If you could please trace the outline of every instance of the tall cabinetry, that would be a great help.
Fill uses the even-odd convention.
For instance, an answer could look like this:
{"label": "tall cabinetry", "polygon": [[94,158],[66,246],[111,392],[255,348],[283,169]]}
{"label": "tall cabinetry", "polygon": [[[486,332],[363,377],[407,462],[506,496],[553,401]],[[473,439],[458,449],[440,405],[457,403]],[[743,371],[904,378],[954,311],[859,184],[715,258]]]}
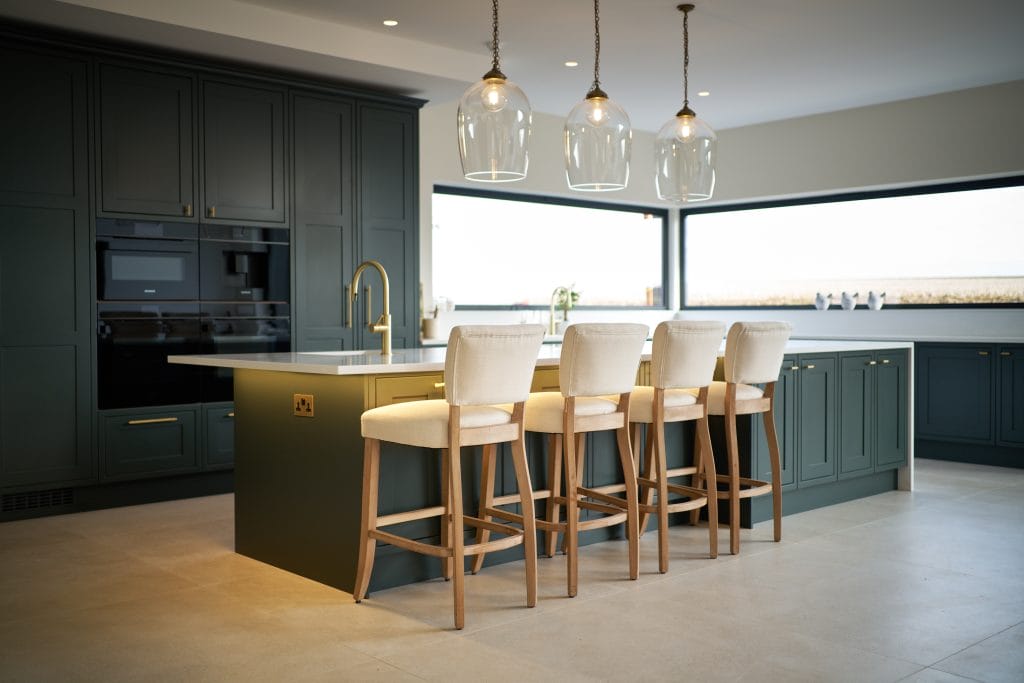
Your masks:
{"label": "tall cabinetry", "polygon": [[94,476],[92,394],[92,335],[88,171],[88,61],[84,58],[40,51],[0,48],[0,76],[5,102],[0,108],[0,412],[0,486],[5,510],[20,508],[19,487],[54,488],[88,480]]}

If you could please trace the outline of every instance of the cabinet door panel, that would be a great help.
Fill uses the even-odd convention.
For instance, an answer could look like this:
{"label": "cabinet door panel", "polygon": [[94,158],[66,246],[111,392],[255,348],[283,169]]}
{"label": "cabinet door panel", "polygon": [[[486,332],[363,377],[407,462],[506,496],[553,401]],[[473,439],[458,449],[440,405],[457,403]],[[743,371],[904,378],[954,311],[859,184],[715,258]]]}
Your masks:
{"label": "cabinet door panel", "polygon": [[[783,486],[792,488],[796,481],[795,450],[796,445],[795,428],[796,413],[795,400],[796,393],[795,384],[797,377],[797,359],[793,356],[785,356],[775,390],[775,424],[781,463],[781,481]],[[763,420],[761,416],[756,415],[751,417],[754,430],[754,440],[753,444],[757,465],[757,472],[754,477],[766,481],[771,481],[770,453],[769,454]]]}
{"label": "cabinet door panel", "polygon": [[999,347],[999,376],[1000,382],[999,411],[999,438],[1002,443],[1015,446],[1024,445],[1024,346],[1006,346]]}
{"label": "cabinet door panel", "polygon": [[876,361],[871,353],[859,355],[844,354],[840,359],[839,402],[839,453],[841,474],[847,474],[871,471],[872,466],[875,399],[874,401],[875,366]]}
{"label": "cabinet door panel", "polygon": [[887,469],[905,464],[907,455],[907,439],[908,389],[907,378],[908,354],[904,351],[890,351],[876,353],[878,363],[875,372],[875,398],[875,466],[876,470]]}
{"label": "cabinet door panel", "polygon": [[89,401],[90,385],[90,362],[86,348],[63,346],[0,348],[0,447],[0,487],[49,483],[66,483],[95,477],[92,457]]}
{"label": "cabinet door panel", "polygon": [[108,213],[129,213],[190,218],[194,217],[194,141],[193,132],[194,106],[193,102],[194,80],[188,76],[108,65],[100,65],[100,134],[98,142],[100,179],[100,211]]}
{"label": "cabinet door panel", "polygon": [[205,220],[225,220],[282,223],[286,220],[284,201],[284,96],[282,91],[209,81],[204,83],[203,118],[203,176]]}
{"label": "cabinet door panel", "polygon": [[800,363],[797,404],[798,408],[798,436],[799,480],[801,485],[830,481],[836,478],[835,440],[836,398],[836,357],[801,356]]}
{"label": "cabinet door panel", "polygon": [[85,160],[86,130],[86,64],[82,62],[54,56],[0,49],[0,86],[4,95],[4,104],[0,108],[0,204],[8,194],[17,196],[18,201],[38,206],[58,206],[85,194],[87,179],[78,170]]}
{"label": "cabinet door panel", "polygon": [[916,413],[916,432],[918,437],[991,444],[994,431],[992,379],[993,373],[992,346],[966,346],[920,345],[917,354],[918,369],[915,395]]}
{"label": "cabinet door panel", "polygon": [[203,424],[205,432],[204,439],[204,466],[208,469],[217,469],[231,467],[234,462],[234,407],[216,406],[204,406]]}
{"label": "cabinet door panel", "polygon": [[102,422],[100,451],[103,464],[103,479],[112,480],[166,475],[197,470],[200,466],[196,438],[196,412],[191,410],[155,413],[103,413],[101,417]]}

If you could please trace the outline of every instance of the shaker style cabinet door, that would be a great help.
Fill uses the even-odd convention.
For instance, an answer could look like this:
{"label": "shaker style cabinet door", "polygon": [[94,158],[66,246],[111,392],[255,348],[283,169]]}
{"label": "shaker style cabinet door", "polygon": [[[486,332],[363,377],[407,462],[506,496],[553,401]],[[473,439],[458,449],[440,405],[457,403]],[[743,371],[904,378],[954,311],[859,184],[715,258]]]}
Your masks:
{"label": "shaker style cabinet door", "polygon": [[875,391],[877,362],[870,351],[863,354],[842,354],[840,358],[839,409],[840,420],[839,432],[840,476],[865,473],[873,471]]}
{"label": "shaker style cabinet door", "polygon": [[202,154],[203,220],[207,222],[230,221],[245,221],[259,223],[286,223],[285,199],[284,120],[284,91],[269,86],[263,87],[208,80],[203,82],[202,119]]}
{"label": "shaker style cabinet door", "polygon": [[917,438],[992,444],[994,435],[993,345],[942,345],[922,344],[917,347],[917,367],[915,392],[916,420],[915,428]]}
{"label": "shaker style cabinet door", "polygon": [[194,160],[195,150],[194,127],[194,78],[188,75],[108,64],[99,64],[98,203],[99,214],[130,214],[195,219],[194,192]]}
{"label": "shaker style cabinet door", "polygon": [[999,347],[998,365],[1000,394],[999,399],[999,439],[1002,444],[1013,446],[1024,446],[1024,345],[1004,345]]}
{"label": "shaker style cabinet door", "polygon": [[825,356],[815,356],[801,355],[799,359],[799,378],[797,384],[797,448],[799,467],[799,481],[801,486],[835,480],[837,476],[836,452],[837,396],[837,363],[835,355]]}
{"label": "shaker style cabinet door", "polygon": [[907,431],[907,418],[909,409],[908,396],[908,352],[904,350],[893,350],[876,352],[875,381],[875,471],[906,465],[908,436]]}

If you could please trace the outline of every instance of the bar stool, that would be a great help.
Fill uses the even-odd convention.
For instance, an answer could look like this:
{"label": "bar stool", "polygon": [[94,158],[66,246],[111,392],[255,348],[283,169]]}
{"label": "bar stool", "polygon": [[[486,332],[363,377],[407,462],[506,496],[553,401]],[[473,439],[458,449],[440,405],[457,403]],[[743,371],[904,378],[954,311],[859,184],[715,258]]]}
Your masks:
{"label": "bar stool", "polygon": [[[354,598],[357,603],[366,597],[377,540],[414,552],[442,558],[442,575],[453,578],[455,629],[464,628],[464,558],[469,555],[524,545],[528,608],[536,605],[536,534],[533,497],[526,460],[523,423],[525,405],[544,332],[542,325],[465,325],[451,329],[443,371],[447,398],[386,405],[364,412],[360,421],[364,443],[364,466],[362,492],[362,520]],[[485,451],[505,442],[510,442],[522,513],[519,519],[522,529],[464,515],[460,454],[462,446],[484,445]],[[442,506],[377,516],[380,445],[383,441],[442,451]],[[441,544],[428,544],[385,531],[381,527],[432,517],[441,517]],[[469,545],[464,543],[465,525],[503,534],[497,540]]]}
{"label": "bar stool", "polygon": [[[526,403],[525,430],[550,434],[549,490],[534,493],[537,498],[548,497],[547,520],[537,520],[537,527],[548,533],[548,556],[553,555],[558,532],[564,533],[567,562],[567,590],[570,597],[576,596],[578,580],[578,531],[625,523],[628,542],[630,580],[638,577],[638,520],[636,471],[629,440],[629,405],[641,354],[649,329],[646,325],[627,323],[583,323],[567,327],[560,355],[559,377],[560,392],[532,392]],[[581,485],[584,460],[583,442],[585,433],[616,429],[618,451],[624,482],[604,487],[585,488]],[[500,508],[509,498],[494,499],[492,478],[482,483],[481,518],[487,520],[492,516],[515,522],[520,520],[520,515]],[[582,521],[578,518],[579,508],[597,511],[604,516]],[[564,495],[560,495],[559,471],[564,468]],[[558,522],[562,505],[566,507],[566,522]],[[483,555],[477,555],[475,569],[482,565]],[[625,499],[609,494],[613,492],[625,492]]]}
{"label": "bar stool", "polygon": [[[727,474],[717,474],[717,481],[727,483],[729,489],[717,491],[718,498],[729,500],[730,550],[732,554],[739,554],[740,499],[769,494],[773,497],[774,541],[781,541],[781,463],[774,417],[774,393],[791,327],[786,322],[737,322],[731,326],[727,335],[724,369],[725,381],[714,381],[709,388],[709,414],[723,416],[727,450]],[[771,466],[771,482],[740,476],[736,415],[762,413]],[[754,384],[764,384],[764,389],[759,388]]]}
{"label": "bar stool", "polygon": [[[702,474],[706,481],[717,481],[708,425],[708,387],[712,382],[725,327],[722,322],[674,320],[660,323],[654,332],[651,365],[651,386],[635,386],[630,400],[630,420],[634,426],[633,445],[639,444],[640,424],[648,425],[643,475],[637,479],[640,490],[639,525],[642,534],[650,514],[657,514],[659,571],[664,574],[668,569],[668,516],[670,512],[693,511],[693,523],[700,508],[708,507],[710,558],[718,555],[717,531],[718,517],[717,496],[698,486],[698,473]],[[693,465],[668,470],[665,442],[665,424],[696,420],[696,435]],[[693,474],[692,486],[669,484],[667,480]],[[669,502],[669,493],[685,498]],[[657,491],[656,503],[651,503]]]}

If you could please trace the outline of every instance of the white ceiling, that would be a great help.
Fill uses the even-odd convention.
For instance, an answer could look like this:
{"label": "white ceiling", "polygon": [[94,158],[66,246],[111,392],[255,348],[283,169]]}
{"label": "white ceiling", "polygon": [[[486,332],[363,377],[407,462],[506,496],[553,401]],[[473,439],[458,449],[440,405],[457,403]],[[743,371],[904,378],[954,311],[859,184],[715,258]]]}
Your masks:
{"label": "white ceiling", "polygon": [[[974,87],[1024,78],[1024,0],[703,0],[690,16],[690,105],[714,127],[720,129]],[[0,0],[0,14],[35,22],[368,84],[438,102],[456,100],[466,85],[488,71],[491,3],[481,0]],[[682,105],[682,18],[674,0],[605,0],[601,7],[601,86],[628,111],[637,129],[654,131]],[[535,110],[563,116],[588,91],[593,73],[593,6],[591,0],[506,0],[501,6],[502,70],[525,90]],[[383,27],[385,17],[399,20],[397,28]],[[562,66],[568,58],[581,62],[575,70]],[[710,90],[710,98],[695,97],[698,90]]]}

